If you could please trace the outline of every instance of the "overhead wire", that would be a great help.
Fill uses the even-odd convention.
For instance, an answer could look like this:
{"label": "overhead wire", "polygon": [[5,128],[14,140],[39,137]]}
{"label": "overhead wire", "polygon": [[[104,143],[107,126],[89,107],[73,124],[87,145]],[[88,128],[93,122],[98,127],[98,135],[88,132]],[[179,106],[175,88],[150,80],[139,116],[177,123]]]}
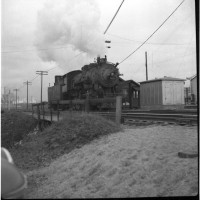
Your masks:
{"label": "overhead wire", "polygon": [[[34,80],[40,75],[38,75],[31,80],[28,82],[33,82],[33,80]],[[17,89],[19,90],[25,86],[26,85],[22,85],[22,86]]]}
{"label": "overhead wire", "polygon": [[[69,47],[67,46],[61,46],[63,47],[52,48],[48,48],[29,50],[9,51],[1,51],[1,54],[17,53],[25,52],[29,52],[38,51],[38,50],[40,51],[52,49],[59,49]],[[122,1],[119,7],[111,21],[108,26],[104,32],[104,34],[106,33],[113,21],[119,11],[121,7],[124,2],[124,0],[122,0]],[[53,70],[55,68],[59,66],[57,66],[52,68],[51,68],[48,70],[47,71]],[[70,60],[70,61],[74,59],[75,57],[79,56],[82,52],[80,53]],[[36,79],[39,75],[36,76],[36,77],[31,80],[30,81],[30,82]],[[25,86],[23,84],[23,86],[18,89],[20,89]]]}
{"label": "overhead wire", "polygon": [[[36,75],[33,79],[30,80],[30,82],[32,82],[40,75]],[[72,58],[69,62],[73,60],[74,58],[79,56],[82,52],[78,54]],[[59,67],[57,66],[52,68],[51,68],[48,70],[46,71],[48,72],[53,69]],[[24,85],[19,88],[17,89],[20,89],[24,87],[26,85]]]}
{"label": "overhead wire", "polygon": [[[163,42],[163,44],[167,42],[165,41],[169,41],[168,40],[172,35],[172,33],[173,35],[175,31],[180,29],[180,28],[184,29],[184,27],[188,21],[190,21],[191,20],[193,16],[191,15],[189,16],[188,16],[182,20],[182,22],[177,26],[173,28],[173,29],[170,33],[165,39]],[[157,52],[162,47],[160,46],[154,50],[153,53]],[[189,44],[187,43],[183,44],[186,46]]]}
{"label": "overhead wire", "polygon": [[29,81],[32,82],[40,75],[35,76],[32,80]]}
{"label": "overhead wire", "polygon": [[133,54],[138,50],[152,37],[165,23],[176,11],[183,3],[185,0],[183,0],[175,9],[162,23],[148,38],[138,47],[131,53],[125,58],[120,62],[118,63],[120,64],[126,60]]}
{"label": "overhead wire", "polygon": [[[149,42],[145,44],[154,45],[189,45],[186,43],[157,43]],[[121,39],[134,42],[139,43],[144,43],[141,41],[139,41],[126,38],[116,35],[107,33],[109,34],[107,35],[110,35]],[[115,42],[114,42],[115,45],[117,43]],[[111,43],[113,44],[113,42]]]}
{"label": "overhead wire", "polygon": [[[80,52],[80,53],[76,55],[71,59],[70,59],[68,63],[70,62],[75,58],[82,54],[82,52]],[[48,72],[54,69],[55,68],[59,67],[57,66],[52,68],[51,68],[48,70],[46,71]]]}
{"label": "overhead wire", "polygon": [[43,48],[39,49],[35,49],[27,50],[22,50],[20,51],[21,50],[17,51],[1,51],[2,54],[14,53],[29,52],[39,51],[43,51],[51,49],[60,49],[70,47],[68,46],[59,46],[61,47],[49,48],[45,48],[41,49]]}
{"label": "overhead wire", "polygon": [[191,35],[190,42],[189,40],[188,45],[184,53],[183,57],[184,57],[181,61],[178,67],[178,69],[175,76],[177,76],[178,73],[181,66],[185,61],[185,57],[190,45],[191,45],[191,42],[194,36],[195,35]]}
{"label": "overhead wire", "polygon": [[111,21],[104,32],[105,35],[107,31],[115,18],[121,7],[124,2],[124,0],[122,0],[122,1],[119,7],[116,12]]}
{"label": "overhead wire", "polygon": [[[41,51],[52,49],[59,49],[69,47],[67,46],[60,46],[62,47],[52,48],[46,48],[38,49],[34,50],[36,49],[30,50],[23,50],[19,51],[21,50],[17,51],[1,51],[2,54],[15,53],[27,52],[38,51],[38,50]],[[111,21],[104,32],[104,35],[106,33],[112,23],[115,18],[121,7],[124,2],[124,0],[122,0],[122,1],[119,7],[116,12]]]}

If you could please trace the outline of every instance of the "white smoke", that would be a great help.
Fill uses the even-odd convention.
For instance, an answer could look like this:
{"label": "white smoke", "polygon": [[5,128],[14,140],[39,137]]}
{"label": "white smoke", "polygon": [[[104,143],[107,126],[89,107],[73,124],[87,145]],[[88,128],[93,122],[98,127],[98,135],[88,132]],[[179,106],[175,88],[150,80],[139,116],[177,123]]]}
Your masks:
{"label": "white smoke", "polygon": [[[98,4],[93,0],[48,0],[45,4],[43,9],[38,12],[35,44],[39,51],[39,55],[43,61],[52,61],[56,62],[59,66],[66,67],[71,70],[82,65],[87,63],[93,61],[93,58],[99,55],[103,56],[105,52],[105,39],[100,24],[100,12],[98,8]],[[76,57],[76,55],[80,55]]]}

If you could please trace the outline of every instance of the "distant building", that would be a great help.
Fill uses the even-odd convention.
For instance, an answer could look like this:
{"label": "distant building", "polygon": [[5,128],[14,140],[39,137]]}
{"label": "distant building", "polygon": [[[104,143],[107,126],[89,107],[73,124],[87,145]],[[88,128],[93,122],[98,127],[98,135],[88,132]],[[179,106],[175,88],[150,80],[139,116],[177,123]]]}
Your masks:
{"label": "distant building", "polygon": [[184,87],[184,94],[185,100],[185,104],[190,104],[191,102],[191,88],[189,87]]}
{"label": "distant building", "polygon": [[37,100],[34,98],[32,98],[30,102],[31,103],[37,103]]}
{"label": "distant building", "polygon": [[191,95],[191,103],[193,104],[197,104],[197,98],[198,100],[197,91],[197,75],[193,75],[193,76],[186,79],[190,80]]}
{"label": "distant building", "polygon": [[191,88],[191,92],[192,102],[196,104],[197,104],[197,97],[198,99],[197,92],[197,75],[193,75],[195,76],[190,79]]}
{"label": "distant building", "polygon": [[184,98],[184,83],[185,79],[174,78],[165,76],[165,77],[146,81],[142,82],[140,82],[140,105],[142,109],[165,109],[178,108],[182,109],[183,108],[185,103]]}

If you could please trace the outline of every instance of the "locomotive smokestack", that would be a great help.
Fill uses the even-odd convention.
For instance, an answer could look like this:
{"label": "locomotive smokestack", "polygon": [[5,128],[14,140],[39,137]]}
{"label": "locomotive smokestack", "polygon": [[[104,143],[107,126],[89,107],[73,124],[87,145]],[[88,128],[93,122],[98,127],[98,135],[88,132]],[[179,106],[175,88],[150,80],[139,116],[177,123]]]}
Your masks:
{"label": "locomotive smokestack", "polygon": [[118,63],[116,63],[115,66],[116,67],[120,64]]}

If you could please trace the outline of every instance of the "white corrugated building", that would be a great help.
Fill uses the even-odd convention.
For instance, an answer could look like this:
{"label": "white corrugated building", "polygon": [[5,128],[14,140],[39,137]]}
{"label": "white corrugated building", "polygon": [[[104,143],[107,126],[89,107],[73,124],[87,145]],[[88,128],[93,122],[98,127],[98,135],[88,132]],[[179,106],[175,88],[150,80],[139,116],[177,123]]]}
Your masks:
{"label": "white corrugated building", "polygon": [[160,78],[146,81],[140,82],[140,107],[143,109],[171,109],[173,108],[180,109],[184,108],[184,83],[185,79],[174,78],[170,77],[162,77],[164,78]]}

